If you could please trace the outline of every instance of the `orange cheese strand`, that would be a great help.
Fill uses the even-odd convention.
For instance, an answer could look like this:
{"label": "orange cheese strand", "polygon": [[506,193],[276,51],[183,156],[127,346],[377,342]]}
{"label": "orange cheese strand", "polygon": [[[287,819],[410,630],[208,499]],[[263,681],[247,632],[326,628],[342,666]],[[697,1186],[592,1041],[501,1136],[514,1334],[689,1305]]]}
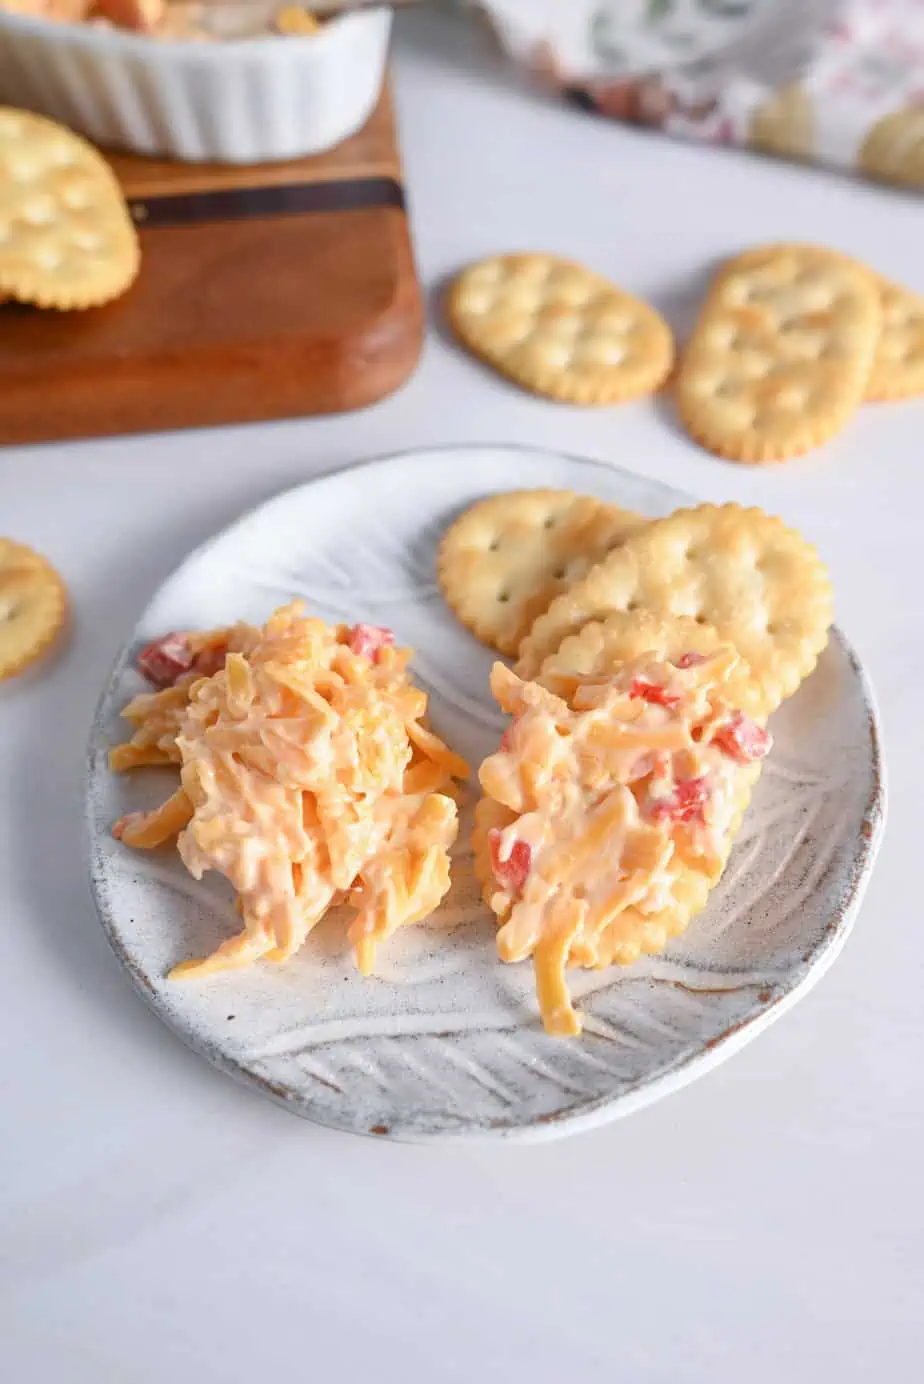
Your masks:
{"label": "orange cheese strand", "polygon": [[193,806],[183,787],[179,789],[158,808],[148,813],[129,814],[116,823],[113,829],[114,836],[125,844],[138,849],[153,849],[176,837],[189,822],[193,814]]}

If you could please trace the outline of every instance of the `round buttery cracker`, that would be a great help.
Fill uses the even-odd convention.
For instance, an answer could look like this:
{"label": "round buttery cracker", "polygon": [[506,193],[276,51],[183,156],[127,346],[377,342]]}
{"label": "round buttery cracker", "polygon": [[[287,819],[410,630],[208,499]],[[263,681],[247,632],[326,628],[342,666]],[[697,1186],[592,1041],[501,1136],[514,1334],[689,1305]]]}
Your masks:
{"label": "round buttery cracker", "polygon": [[117,180],[107,162],[89,143],[58,124],[32,113],[0,106],[0,294],[50,309],[81,309],[102,304],[122,294],[137,276],[140,260],[137,235]]}
{"label": "round buttery cracker", "polygon": [[0,537],[0,680],[12,677],[38,659],[50,646],[63,626],[66,613],[66,591],[62,580],[47,561],[28,547]]}
{"label": "round buttery cracker", "polygon": [[648,521],[638,515],[590,497],[563,490],[538,489],[500,493],[477,502],[449,527],[441,543],[438,562],[440,584],[448,604],[475,636],[504,653],[513,656],[535,620],[568,585],[584,576],[589,569]]}
{"label": "round buttery cracker", "polygon": [[725,265],[711,287],[677,373],[676,394],[679,416],[690,436],[711,452],[734,461],[761,463],[785,460],[826,442],[845,426],[864,398],[881,325],[880,297],[874,274],[847,256],[814,246],[780,244],[747,251]]}
{"label": "round buttery cracker", "polygon": [[767,715],[811,672],[826,642],[833,615],[833,594],[830,579],[817,553],[799,533],[757,508],[709,504],[678,511],[664,520],[652,521],[562,595],[539,618],[522,644],[517,669],[521,676],[534,677],[546,658],[586,624],[617,611],[647,610],[659,617],[687,616],[709,623],[740,652],[760,689]]}
{"label": "round buttery cracker", "polygon": [[448,315],[456,334],[474,353],[525,388],[557,400],[587,405],[609,404],[642,396],[660,388],[673,364],[673,340],[669,328],[653,308],[580,265],[545,253],[494,256],[469,266],[456,278],[449,292]]}
{"label": "round buttery cracker", "polygon": [[[649,656],[672,663],[690,653],[708,655],[732,643],[711,625],[688,616],[658,617],[646,609],[615,611],[599,621],[592,621],[564,640],[558,650],[545,659],[536,680],[551,691],[569,701],[578,682],[584,679],[606,677],[622,664]],[[745,660],[739,656],[739,661],[732,669],[725,684],[725,693],[732,704],[759,720],[764,718],[763,696]]]}

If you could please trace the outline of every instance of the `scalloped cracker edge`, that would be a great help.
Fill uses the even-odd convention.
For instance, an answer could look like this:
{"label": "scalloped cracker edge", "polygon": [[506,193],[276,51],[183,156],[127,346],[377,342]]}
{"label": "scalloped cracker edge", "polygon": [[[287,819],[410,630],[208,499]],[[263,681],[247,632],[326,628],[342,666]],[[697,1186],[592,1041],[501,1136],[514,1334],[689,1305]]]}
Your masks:
{"label": "scalloped cracker edge", "polygon": [[67,599],[64,583],[53,567],[31,548],[0,536],[0,681],[18,674],[40,658],[51,647],[66,621]]}
{"label": "scalloped cracker edge", "polygon": [[521,645],[517,670],[521,677],[534,677],[546,658],[586,624],[615,612],[643,609],[658,617],[689,616],[714,626],[741,653],[760,689],[767,715],[810,674],[827,639],[833,616],[833,591],[828,573],[814,549],[799,533],[760,509],[729,505],[700,505],[651,522],[550,605]]}
{"label": "scalloped cracker edge", "polygon": [[438,559],[438,577],[445,599],[462,623],[481,641],[512,657],[537,617],[546,611],[554,599],[647,522],[642,516],[590,497],[564,490],[538,489],[507,492],[487,497],[470,507],[449,528],[442,539]]}

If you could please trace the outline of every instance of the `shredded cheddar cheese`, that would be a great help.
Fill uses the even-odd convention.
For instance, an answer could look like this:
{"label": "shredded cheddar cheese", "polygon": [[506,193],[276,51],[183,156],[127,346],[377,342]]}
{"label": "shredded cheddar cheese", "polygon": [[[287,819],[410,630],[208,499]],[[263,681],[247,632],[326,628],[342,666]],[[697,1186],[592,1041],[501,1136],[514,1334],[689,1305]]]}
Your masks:
{"label": "shredded cheddar cheese", "polygon": [[491,681],[495,698],[513,718],[498,751],[483,762],[478,775],[485,794],[505,810],[505,823],[488,832],[495,885],[487,899],[501,923],[496,942],[501,960],[513,962],[534,956],[540,1009],[547,1032],[568,1036],[581,1030],[563,978],[566,965],[603,966],[611,963],[621,921],[630,917],[642,928],[669,908],[679,870],[692,867],[714,881],[723,868],[736,809],[736,773],[768,753],[770,735],[730,703],[725,686],[739,659],[727,645],[708,655],[687,654],[673,664],[650,654],[617,668],[606,678],[560,678],[555,691],[520,679],[503,664],[495,664]]}
{"label": "shredded cheddar cheese", "polygon": [[362,973],[373,970],[376,946],[399,927],[425,919],[449,889],[449,850],[459,827],[451,780],[467,776],[467,765],[422,724],[427,698],[407,677],[408,650],[395,649],[390,632],[372,626],[334,627],[304,616],[299,603],[277,610],[262,630],[244,625],[202,636],[169,636],[144,650],[139,663],[149,678],[173,684],[135,698],[123,713],[136,729],[131,741],[111,751],[115,770],[164,761],[180,765],[181,786],[159,810],[122,819],[113,832],[128,845],[149,849],[175,836],[180,856],[195,879],[214,869],[226,877],[238,893],[244,931],[222,943],[209,957],[180,963],[172,977],[201,976],[260,959],[281,963],[295,952],[332,903],[347,899],[357,910],[349,934]]}

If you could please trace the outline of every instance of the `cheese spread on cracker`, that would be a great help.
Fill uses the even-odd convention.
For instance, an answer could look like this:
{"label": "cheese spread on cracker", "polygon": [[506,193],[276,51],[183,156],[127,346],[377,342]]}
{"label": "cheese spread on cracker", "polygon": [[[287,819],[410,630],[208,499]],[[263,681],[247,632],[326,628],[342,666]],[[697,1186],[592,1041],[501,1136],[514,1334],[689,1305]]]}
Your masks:
{"label": "cheese spread on cracker", "polygon": [[598,967],[613,962],[612,930],[629,924],[644,935],[647,922],[670,910],[679,872],[692,869],[714,882],[722,870],[738,812],[738,769],[763,759],[772,745],[769,732],[730,701],[726,688],[739,660],[734,648],[725,644],[709,655],[688,651],[672,662],[646,654],[600,676],[574,679],[567,700],[537,683],[523,681],[501,663],[495,664],[491,681],[496,700],[513,718],[497,752],[484,761],[478,773],[486,797],[505,811],[486,832],[493,882],[489,880],[485,898],[500,922],[497,943],[500,958],[510,963],[534,956],[540,1009],[547,1032],[561,1036],[578,1034],[581,1026],[565,985],[565,966]]}

